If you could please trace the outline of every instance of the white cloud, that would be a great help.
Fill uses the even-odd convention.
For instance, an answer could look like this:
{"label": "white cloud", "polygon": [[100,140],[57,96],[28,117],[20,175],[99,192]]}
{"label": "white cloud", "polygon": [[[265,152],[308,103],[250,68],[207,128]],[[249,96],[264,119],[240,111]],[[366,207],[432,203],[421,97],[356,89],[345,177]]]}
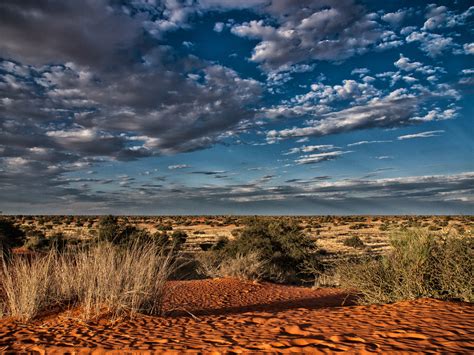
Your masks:
{"label": "white cloud", "polygon": [[321,162],[335,159],[345,154],[350,153],[352,152],[350,151],[334,151],[332,152],[327,152],[314,154],[304,155],[295,160],[295,163],[299,165],[309,164],[313,164]]}
{"label": "white cloud", "polygon": [[470,55],[474,54],[474,43],[467,43],[463,45],[463,47],[465,54],[472,54]]}
{"label": "white cloud", "polygon": [[361,141],[348,144],[347,145],[348,147],[355,146],[370,144],[383,143],[389,143],[393,141],[389,140],[374,140],[372,141]]}
{"label": "white cloud", "polygon": [[437,6],[434,4],[429,4],[427,8],[426,20],[422,28],[423,30],[427,31],[431,31],[442,28],[449,28],[457,26],[464,25],[467,19],[474,14],[474,6],[472,6],[464,12],[460,14],[457,14],[453,11],[448,10],[447,6]]}
{"label": "white cloud", "polygon": [[216,22],[214,26],[214,31],[219,33],[223,31],[225,24],[222,22]]}
{"label": "white cloud", "polygon": [[422,132],[414,134],[404,135],[398,137],[397,139],[400,140],[414,139],[419,138],[423,138],[436,137],[440,135],[440,133],[444,133],[446,131],[442,130],[436,130],[434,131],[430,131]]}
{"label": "white cloud", "polygon": [[439,34],[424,32],[416,32],[416,31],[409,34],[406,38],[407,43],[417,42],[421,42],[421,49],[428,55],[432,57],[436,57],[441,55],[446,51],[455,49],[459,47],[453,40],[453,38],[448,36],[444,36]]}
{"label": "white cloud", "polygon": [[418,62],[411,62],[409,58],[405,57],[401,54],[400,53],[400,57],[394,64],[395,66],[402,70],[407,71],[412,71],[417,69],[421,67],[422,65],[422,63]]}
{"label": "white cloud", "polygon": [[292,148],[287,152],[283,154],[285,155],[289,155],[299,153],[310,153],[314,151],[322,151],[331,150],[336,148],[338,148],[333,145],[313,145],[309,146],[305,146]]}
{"label": "white cloud", "polygon": [[373,16],[366,14],[364,9],[350,1],[325,0],[324,2],[318,2],[305,0],[301,2],[286,2],[270,1],[267,7],[261,8],[261,12],[272,17],[275,20],[267,23],[261,20],[247,22],[232,26],[231,31],[236,35],[261,40],[254,49],[251,60],[262,64],[265,69],[274,70],[284,65],[300,63],[310,60],[342,60],[366,51],[368,47],[378,41],[382,34],[378,24],[373,20]]}
{"label": "white cloud", "polygon": [[399,11],[384,14],[381,18],[382,20],[387,22],[391,24],[393,26],[399,26],[406,16],[407,14],[407,10],[397,10]]}
{"label": "white cloud", "polygon": [[175,164],[177,165],[172,165],[168,166],[168,169],[173,170],[181,169],[190,168],[190,166],[186,164]]}

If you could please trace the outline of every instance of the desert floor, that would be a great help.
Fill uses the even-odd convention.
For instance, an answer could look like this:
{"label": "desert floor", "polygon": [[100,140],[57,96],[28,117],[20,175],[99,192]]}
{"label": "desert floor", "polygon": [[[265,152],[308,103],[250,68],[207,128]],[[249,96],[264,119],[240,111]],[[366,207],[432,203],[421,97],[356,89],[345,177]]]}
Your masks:
{"label": "desert floor", "polygon": [[474,353],[474,308],[472,304],[423,299],[387,305],[355,306],[349,296],[339,289],[316,289],[247,282],[230,279],[174,281],[168,283],[164,317],[138,316],[132,319],[81,321],[79,317],[80,309],[47,316],[28,323],[5,319],[0,320],[0,351],[35,351],[51,353],[112,353],[125,350],[132,352],[167,351],[176,353],[205,351],[226,352],[334,352],[345,351],[361,353],[368,352],[419,352]]}

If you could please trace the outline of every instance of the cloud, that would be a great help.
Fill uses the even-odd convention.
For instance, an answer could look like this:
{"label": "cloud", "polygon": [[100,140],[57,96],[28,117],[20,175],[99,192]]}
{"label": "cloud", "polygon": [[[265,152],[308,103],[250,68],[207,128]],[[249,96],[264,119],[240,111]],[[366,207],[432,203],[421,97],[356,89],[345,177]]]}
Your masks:
{"label": "cloud", "polygon": [[96,1],[92,0],[81,1],[81,3],[56,0],[49,1],[43,0],[22,3],[12,0],[1,1],[0,8],[0,30],[3,38],[0,44],[0,53],[3,58],[15,59],[27,64],[44,64],[73,61],[79,64],[93,66],[116,63],[119,58],[123,64],[129,59],[128,55],[121,57],[116,57],[117,49],[122,48],[126,51],[135,42],[140,32],[140,23],[135,19],[123,13],[117,8],[108,6],[108,2],[103,0]]}
{"label": "cloud", "polygon": [[361,141],[348,144],[347,145],[348,147],[355,146],[370,144],[387,143],[393,142],[390,140],[374,140],[372,141]]}
{"label": "cloud", "polygon": [[331,152],[327,152],[314,154],[304,155],[295,160],[296,163],[300,165],[305,164],[312,164],[319,163],[324,161],[333,160],[343,155],[352,152],[350,151],[333,151]]}
{"label": "cloud", "polygon": [[213,176],[218,175],[222,175],[228,172],[224,170],[220,170],[218,171],[194,171],[190,173],[193,174],[204,175]]}
{"label": "cloud", "polygon": [[287,152],[283,154],[285,155],[289,155],[299,153],[309,153],[315,151],[322,151],[331,150],[337,148],[333,145],[314,145],[310,146],[305,146],[292,148]]}
{"label": "cloud", "polygon": [[190,168],[190,166],[186,164],[178,164],[176,165],[172,165],[168,166],[168,169],[173,170],[181,169]]}
{"label": "cloud", "polygon": [[369,73],[371,71],[367,68],[356,68],[351,71],[351,75],[358,74],[365,75]]}
{"label": "cloud", "polygon": [[413,96],[401,97],[396,98],[388,96],[382,99],[378,99],[365,105],[357,106],[323,115],[319,120],[308,121],[309,125],[307,127],[283,129],[279,131],[273,130],[267,132],[267,139],[271,140],[294,137],[315,136],[321,136],[340,133],[350,131],[377,127],[382,128],[387,128],[400,126],[409,124],[409,120],[417,110],[418,103],[419,99]]}
{"label": "cloud", "polygon": [[467,43],[463,45],[463,47],[465,54],[474,54],[474,43]]}
{"label": "cloud", "polygon": [[427,31],[431,31],[442,28],[449,28],[464,25],[467,19],[474,14],[474,6],[469,7],[467,10],[457,15],[454,11],[449,11],[446,6],[437,6],[434,4],[429,4],[427,7],[427,12],[426,16],[427,20],[425,21],[422,29]]}
{"label": "cloud", "polygon": [[410,62],[410,59],[406,57],[405,57],[401,54],[400,53],[400,57],[394,64],[395,66],[402,70],[407,71],[412,71],[422,67],[422,63],[418,62]]}
{"label": "cloud", "polygon": [[444,37],[443,35],[424,32],[413,32],[405,38],[408,43],[419,41],[417,42],[421,42],[421,49],[425,52],[432,57],[436,57],[442,55],[446,51],[456,48],[456,45],[451,37],[448,36]]}
{"label": "cloud", "polygon": [[384,21],[389,23],[393,26],[400,26],[401,23],[405,18],[407,14],[407,10],[397,10],[399,11],[384,14],[381,18]]}
{"label": "cloud", "polygon": [[398,137],[397,139],[399,140],[403,140],[419,138],[423,138],[436,137],[440,135],[440,133],[444,133],[446,131],[442,130],[436,130],[434,131],[430,131],[422,132],[414,134],[404,135]]}
{"label": "cloud", "polygon": [[224,27],[225,24],[222,22],[216,22],[214,26],[214,31],[219,33],[223,31]]}
{"label": "cloud", "polygon": [[338,60],[345,59],[364,52],[381,37],[381,30],[370,14],[366,14],[364,8],[350,0],[339,1],[327,0],[317,2],[308,0],[297,2],[286,0],[282,1],[272,1],[266,6],[260,9],[260,12],[273,18],[272,24],[259,20],[255,20],[236,25],[231,28],[231,32],[238,36],[261,40],[254,49],[251,60],[262,64],[266,70],[275,69],[285,65],[299,63],[311,60]]}

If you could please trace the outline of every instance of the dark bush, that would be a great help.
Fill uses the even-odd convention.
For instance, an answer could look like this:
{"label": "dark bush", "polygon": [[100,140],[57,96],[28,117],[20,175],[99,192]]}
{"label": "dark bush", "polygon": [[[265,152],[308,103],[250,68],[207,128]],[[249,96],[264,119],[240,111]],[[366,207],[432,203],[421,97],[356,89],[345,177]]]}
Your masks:
{"label": "dark bush", "polygon": [[148,231],[139,229],[132,225],[120,225],[118,221],[117,217],[108,215],[100,218],[99,222],[98,235],[98,240],[102,242],[104,241],[112,243],[118,245],[122,245],[127,244],[133,241],[139,240],[148,241],[153,238]]}
{"label": "dark bush", "polygon": [[181,230],[177,230],[173,232],[171,236],[173,243],[176,248],[181,249],[184,244],[186,241],[188,236],[187,233]]}
{"label": "dark bush", "polygon": [[5,256],[9,255],[12,248],[19,247],[23,245],[25,240],[25,236],[24,232],[11,221],[5,218],[0,218],[0,255],[2,251]]}
{"label": "dark bush", "polygon": [[162,224],[164,225],[159,225],[155,228],[157,228],[157,230],[162,231],[169,231],[173,230],[173,227],[171,225],[167,224]]}
{"label": "dark bush", "polygon": [[216,259],[215,255],[219,256],[217,261],[223,265],[226,264],[228,259],[237,260],[248,255],[257,253],[260,261],[264,262],[264,269],[261,274],[262,278],[270,281],[281,282],[297,282],[304,278],[307,270],[310,264],[314,267],[317,249],[314,240],[304,235],[302,229],[296,224],[291,222],[271,219],[258,219],[256,218],[249,221],[247,226],[242,230],[240,235],[235,239],[231,241],[222,240],[219,244],[213,247],[210,252],[214,254],[213,259]]}
{"label": "dark bush", "polygon": [[39,231],[32,231],[27,233],[26,241],[25,242],[24,247],[30,250],[35,251],[43,250],[47,249],[49,245],[49,241],[48,240],[45,236],[43,232]]}
{"label": "dark bush", "polygon": [[343,240],[343,245],[355,248],[362,248],[366,245],[364,243],[359,236],[352,236]]}
{"label": "dark bush", "polygon": [[105,241],[114,242],[118,237],[119,231],[119,227],[117,217],[110,215],[100,217],[98,225],[98,233],[97,238],[98,236],[99,241]]}

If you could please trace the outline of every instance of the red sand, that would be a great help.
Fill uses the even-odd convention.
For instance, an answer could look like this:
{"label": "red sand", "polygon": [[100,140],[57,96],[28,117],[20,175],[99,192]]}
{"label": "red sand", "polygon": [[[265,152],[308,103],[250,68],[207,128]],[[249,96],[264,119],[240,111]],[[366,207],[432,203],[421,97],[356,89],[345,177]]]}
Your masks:
{"label": "red sand", "polygon": [[118,353],[118,349],[133,352],[168,351],[178,353],[185,351],[198,352],[321,352],[347,351],[360,353],[369,352],[428,352],[474,353],[474,309],[472,304],[447,302],[430,299],[424,299],[387,305],[357,306],[341,305],[347,296],[343,291],[335,289],[311,289],[276,285],[264,283],[257,284],[229,279],[219,280],[179,281],[169,283],[166,307],[168,315],[164,317],[138,316],[132,320],[84,322],[71,318],[65,313],[27,323],[4,319],[0,321],[0,350],[33,351],[52,353],[74,352],[79,353]]}

